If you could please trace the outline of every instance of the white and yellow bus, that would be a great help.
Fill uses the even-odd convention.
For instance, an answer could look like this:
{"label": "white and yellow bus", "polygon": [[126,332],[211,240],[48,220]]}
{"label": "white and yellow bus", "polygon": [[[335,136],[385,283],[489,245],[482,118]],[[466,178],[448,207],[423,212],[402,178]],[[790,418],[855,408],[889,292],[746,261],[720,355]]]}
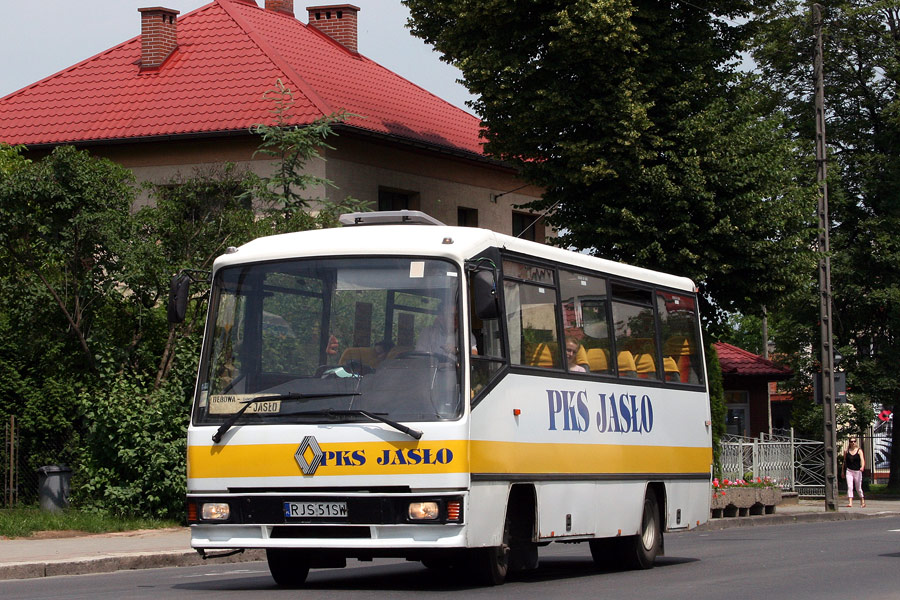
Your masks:
{"label": "white and yellow bus", "polygon": [[[280,585],[302,585],[310,568],[344,567],[347,558],[402,557],[436,568],[462,565],[482,583],[499,585],[510,571],[537,567],[539,547],[554,542],[587,542],[597,564],[649,568],[663,551],[663,531],[694,528],[708,519],[712,460],[709,405],[695,288],[690,280],[608,261],[480,229],[444,226],[419,212],[345,214],[342,228],[265,237],[229,251],[215,261],[208,317],[188,438],[188,504],[193,547],[202,552],[264,547],[273,579]],[[173,293],[171,311],[184,313],[184,287]]]}

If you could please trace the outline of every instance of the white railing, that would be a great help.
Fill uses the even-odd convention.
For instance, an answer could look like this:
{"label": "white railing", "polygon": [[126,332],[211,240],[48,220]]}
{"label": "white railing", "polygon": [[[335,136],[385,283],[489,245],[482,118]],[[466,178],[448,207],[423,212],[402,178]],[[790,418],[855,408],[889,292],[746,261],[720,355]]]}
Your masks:
{"label": "white railing", "polygon": [[785,491],[795,491],[800,496],[824,496],[824,442],[795,438],[791,429],[786,435],[777,435],[761,434],[759,439],[740,436],[728,435],[723,437],[720,444],[723,477],[731,479],[745,479],[748,474],[752,479],[770,477]]}

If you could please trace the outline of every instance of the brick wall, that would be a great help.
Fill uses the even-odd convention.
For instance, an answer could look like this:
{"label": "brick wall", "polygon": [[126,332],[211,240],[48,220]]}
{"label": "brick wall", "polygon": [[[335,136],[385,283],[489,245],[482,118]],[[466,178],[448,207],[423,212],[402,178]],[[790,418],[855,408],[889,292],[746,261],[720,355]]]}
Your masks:
{"label": "brick wall", "polygon": [[283,12],[293,16],[294,14],[294,6],[293,0],[265,0],[265,6],[266,10]]}
{"label": "brick wall", "polygon": [[358,52],[357,27],[357,14],[360,9],[354,5],[341,5],[308,7],[308,24],[327,35],[353,52]]}
{"label": "brick wall", "polygon": [[180,11],[162,8],[143,8],[138,10],[141,14],[141,69],[151,69],[159,67],[177,47],[176,18]]}

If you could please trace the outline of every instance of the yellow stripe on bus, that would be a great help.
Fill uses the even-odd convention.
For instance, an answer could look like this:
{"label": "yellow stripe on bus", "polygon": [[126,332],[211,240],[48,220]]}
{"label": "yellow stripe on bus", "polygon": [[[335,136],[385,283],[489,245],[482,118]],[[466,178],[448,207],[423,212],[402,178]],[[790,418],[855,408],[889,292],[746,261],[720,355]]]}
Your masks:
{"label": "yellow stripe on bus", "polygon": [[[390,443],[376,442],[320,443],[322,457],[314,476],[433,474],[462,473],[468,470],[467,441],[452,440],[425,442],[402,442]],[[269,477],[304,476],[295,456],[300,443],[280,444],[195,446],[188,447],[188,478]],[[315,455],[309,448],[305,454],[306,463],[314,463]]]}
{"label": "yellow stripe on bus", "polygon": [[470,449],[471,473],[583,474],[588,473],[628,474],[647,473],[699,473],[708,472],[712,461],[712,450],[707,447],[684,447],[549,443],[528,443],[481,441],[472,440]]}
{"label": "yellow stripe on bus", "polygon": [[[713,457],[709,447],[688,447],[509,442],[449,440],[422,442],[323,443],[321,461],[313,476],[382,475],[471,473],[548,474],[576,474],[699,473],[708,472]],[[193,446],[188,448],[188,478],[268,477],[304,476],[295,457],[299,444],[274,444]],[[306,451],[305,460],[311,464],[315,457],[311,449]]]}

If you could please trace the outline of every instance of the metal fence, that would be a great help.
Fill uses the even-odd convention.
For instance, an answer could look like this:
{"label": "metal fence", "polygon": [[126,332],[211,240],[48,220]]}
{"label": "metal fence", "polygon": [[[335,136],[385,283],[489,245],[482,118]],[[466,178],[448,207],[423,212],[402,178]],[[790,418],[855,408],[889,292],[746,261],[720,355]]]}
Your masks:
{"label": "metal fence", "polygon": [[[892,420],[880,422],[865,435],[859,436],[859,443],[866,458],[866,471],[863,479],[875,484],[887,484],[890,476],[892,440]],[[845,445],[841,450],[841,455],[846,449]]]}
{"label": "metal fence", "polygon": [[825,479],[824,474],[824,442],[796,438],[791,430],[783,434],[770,435],[763,433],[759,439],[732,435],[724,436],[721,441],[721,459],[723,476],[730,479],[763,478],[768,477],[775,481],[784,491],[796,491],[799,496],[818,497],[824,496]]}
{"label": "metal fence", "polygon": [[0,447],[0,480],[3,484],[0,507],[29,506],[37,503],[40,478],[38,469],[42,466],[69,462],[73,456],[69,446],[70,439],[66,435],[38,434],[25,430],[16,416],[6,416],[0,426],[2,433],[2,447]]}

